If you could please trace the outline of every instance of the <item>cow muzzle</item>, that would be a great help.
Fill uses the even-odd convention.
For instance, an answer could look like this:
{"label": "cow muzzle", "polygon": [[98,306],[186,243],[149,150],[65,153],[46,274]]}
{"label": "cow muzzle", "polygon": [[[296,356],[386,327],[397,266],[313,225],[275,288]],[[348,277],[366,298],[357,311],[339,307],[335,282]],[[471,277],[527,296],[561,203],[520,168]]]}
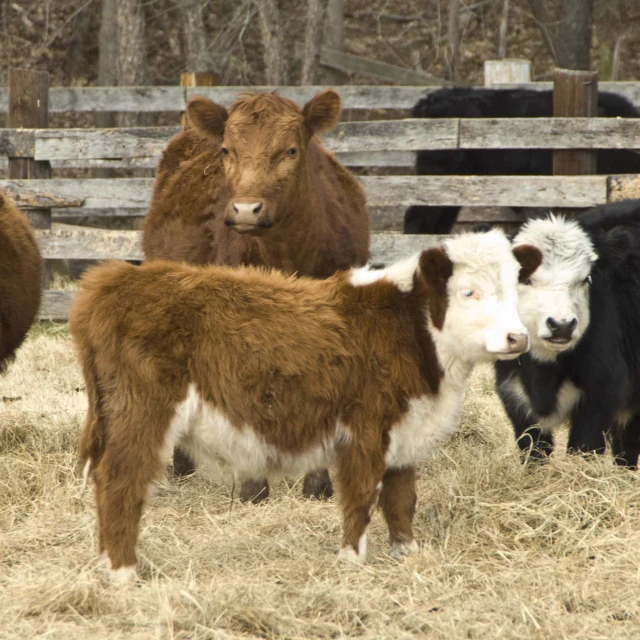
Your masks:
{"label": "cow muzzle", "polygon": [[224,221],[225,225],[239,233],[252,234],[259,234],[271,228],[273,225],[266,202],[263,200],[255,199],[240,198],[230,201],[228,206]]}
{"label": "cow muzzle", "polygon": [[549,334],[543,338],[546,342],[559,347],[562,347],[569,344],[572,340],[574,336],[574,332],[578,325],[578,320],[574,317],[570,319],[565,318],[557,319],[552,317],[548,317],[545,322]]}

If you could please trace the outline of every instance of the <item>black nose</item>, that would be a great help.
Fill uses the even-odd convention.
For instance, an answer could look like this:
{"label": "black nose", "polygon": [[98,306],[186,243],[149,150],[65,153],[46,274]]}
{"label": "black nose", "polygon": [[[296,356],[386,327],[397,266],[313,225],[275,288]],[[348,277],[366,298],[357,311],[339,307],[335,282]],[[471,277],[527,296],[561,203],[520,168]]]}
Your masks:
{"label": "black nose", "polygon": [[558,321],[551,317],[546,319],[546,323],[551,332],[551,337],[555,339],[570,339],[578,323],[576,317],[569,321]]}

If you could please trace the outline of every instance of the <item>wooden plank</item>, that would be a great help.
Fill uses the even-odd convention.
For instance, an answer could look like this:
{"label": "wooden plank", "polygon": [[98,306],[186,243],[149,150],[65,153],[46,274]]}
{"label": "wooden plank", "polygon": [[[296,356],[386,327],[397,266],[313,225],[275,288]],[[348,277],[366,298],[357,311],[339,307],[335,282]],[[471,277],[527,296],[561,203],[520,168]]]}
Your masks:
{"label": "wooden plank", "polygon": [[43,291],[39,312],[37,316],[38,320],[43,320],[64,321],[68,320],[69,311],[75,295],[75,291],[53,290]]}
{"label": "wooden plank", "polygon": [[558,149],[640,149],[640,119],[620,118],[507,118],[503,119],[461,119],[459,147],[466,149],[520,149],[535,148]]}
{"label": "wooden plank", "polygon": [[[50,129],[36,132],[35,158],[52,161],[82,158],[93,159],[159,156],[170,138],[181,130],[177,127],[148,127],[144,128],[102,129]],[[367,153],[373,151],[414,151],[425,148],[436,149],[456,148],[458,138],[458,119],[407,119],[401,120],[340,123],[337,128],[323,137],[323,142],[329,150],[342,153]],[[378,159],[377,166],[388,166]],[[362,154],[357,161],[362,161]]]}
{"label": "wooden plank", "polygon": [[[378,234],[373,233],[371,239],[371,263],[375,265],[385,265],[440,243],[445,236],[425,236],[384,233]],[[95,255],[87,257],[100,259],[106,257],[125,259],[143,259],[139,245],[141,232],[132,231],[106,232],[102,231],[103,236],[106,233],[103,249],[98,249],[98,242],[86,238],[81,243],[92,249]],[[55,290],[44,292],[39,313],[39,319],[68,320],[68,312],[76,292]],[[52,232],[37,232],[38,241],[42,250],[47,250],[52,244]],[[82,233],[76,238],[71,237],[74,232],[65,230],[57,233],[71,242],[82,237]],[[105,256],[103,254],[107,247],[113,251],[113,255]],[[54,241],[62,247],[62,239]],[[94,236],[99,232],[93,231]],[[117,235],[123,236],[118,240]]]}
{"label": "wooden plank", "polygon": [[[521,206],[544,207],[587,207],[605,203],[607,198],[607,176],[364,176],[359,178],[364,186],[370,206],[407,206],[414,204],[438,206]],[[83,201],[82,207],[89,213],[93,209],[143,209],[149,206],[153,178],[121,178],[112,179],[0,180],[0,189],[5,189],[17,200],[29,198],[33,206],[39,205],[40,198],[43,206],[55,206],[55,198],[61,198],[65,201]]]}
{"label": "wooden plank", "polygon": [[608,178],[608,201],[613,202],[630,199],[636,199],[640,198],[640,175],[630,175],[628,176],[613,176]]}
{"label": "wooden plank", "polygon": [[[608,148],[631,149],[640,148],[640,119],[596,118],[509,118],[501,119],[415,119],[345,122],[323,137],[324,146],[335,152],[350,166],[410,166],[407,153],[419,150],[464,149],[540,148],[561,149]],[[23,144],[27,150],[30,136],[35,136],[35,159],[55,161],[112,159],[117,160],[147,157],[157,159],[171,137],[180,131],[180,127],[143,127],[115,129],[45,129],[33,131],[14,132],[5,136],[9,144]],[[364,163],[370,152],[383,152]],[[395,152],[403,154],[385,159],[384,153]],[[82,163],[69,166],[90,166]]]}
{"label": "wooden plank", "polygon": [[37,231],[37,240],[43,257],[50,259],[106,259],[139,260],[143,259],[141,244],[141,231],[115,231],[68,225],[57,225],[55,230]]}
{"label": "wooden plank", "polygon": [[[149,87],[51,87],[49,111],[54,113],[69,112],[90,112],[107,110],[129,112],[183,111],[185,106],[184,89],[176,86],[153,86]],[[348,85],[339,87],[345,109],[409,109],[423,96],[442,87],[407,86]],[[276,90],[301,105],[326,86],[290,87],[258,86],[228,86],[224,87],[199,87],[186,90],[187,95],[205,95],[226,106],[230,105],[241,91],[259,92]],[[602,82],[598,84],[601,91],[614,92],[626,97],[636,106],[640,106],[640,81],[624,82]],[[533,82],[516,84],[502,84],[499,88],[523,88],[533,90],[552,90],[552,82]],[[6,87],[0,87],[0,113],[7,113],[8,92]]]}
{"label": "wooden plank", "polygon": [[412,204],[431,206],[496,206],[539,207],[589,207],[606,202],[607,194],[606,176],[581,176],[577,177],[551,176],[366,176],[360,178],[367,195],[369,206],[399,206],[406,207]]}
{"label": "wooden plank", "polygon": [[322,47],[319,61],[321,65],[340,70],[346,73],[357,73],[376,76],[381,79],[393,82],[398,85],[440,86],[452,84],[429,74],[391,64],[370,59],[327,47]]}
{"label": "wooden plank", "polygon": [[[6,129],[0,129],[0,156],[14,157],[18,158],[23,157],[34,157],[35,149],[35,130],[31,129],[24,129],[8,128]],[[3,158],[6,166],[7,160]]]}

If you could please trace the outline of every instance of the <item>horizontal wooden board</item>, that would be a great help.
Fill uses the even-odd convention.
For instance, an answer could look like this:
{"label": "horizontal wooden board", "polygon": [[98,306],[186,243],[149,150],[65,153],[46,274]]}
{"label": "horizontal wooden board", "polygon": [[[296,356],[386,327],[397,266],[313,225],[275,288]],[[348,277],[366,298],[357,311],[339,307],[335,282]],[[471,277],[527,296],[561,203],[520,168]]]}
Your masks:
{"label": "horizontal wooden board", "polygon": [[[418,150],[463,149],[542,148],[561,149],[584,148],[640,148],[640,119],[588,118],[509,118],[503,119],[414,119],[344,122],[322,138],[328,150],[340,153],[359,154],[358,163],[366,159],[365,153],[383,151],[409,152]],[[147,127],[112,129],[51,129],[35,130],[35,149],[33,154],[28,153],[25,130],[5,130],[0,137],[0,154],[4,144],[7,151],[20,151],[20,155],[32,155],[38,160],[59,161],[77,159],[119,159],[143,157],[159,157],[168,140],[179,131],[179,127]],[[349,164],[356,166],[352,159]]]}
{"label": "horizontal wooden board", "polygon": [[[450,206],[586,207],[607,202],[607,176],[365,176],[360,178],[365,189],[369,206],[408,206],[412,204]],[[89,216],[91,209],[143,209],[149,206],[153,178],[120,178],[107,179],[0,180],[0,189],[4,189],[26,208],[42,208],[66,206],[84,208]]]}
{"label": "horizontal wooden board", "polygon": [[[51,87],[49,94],[49,108],[52,113],[109,111],[142,112],[183,111],[187,96],[204,95],[228,107],[238,94],[244,91],[257,92],[277,90],[280,94],[290,98],[299,104],[306,102],[314,95],[327,87],[321,86],[289,87],[257,86],[233,86],[185,88],[174,86],[151,86],[147,87]],[[343,100],[344,107],[348,109],[410,109],[425,93],[437,90],[441,87],[356,85],[345,85],[338,88]],[[609,91],[625,96],[634,104],[640,105],[640,82],[600,82],[599,91]],[[548,90],[553,87],[551,82],[534,82],[518,85],[501,85],[500,88],[525,88],[535,90]],[[8,90],[3,86],[0,90],[0,113],[7,113]]]}
{"label": "horizontal wooden board", "polygon": [[[79,230],[78,232],[65,229],[54,232],[36,232],[41,249],[45,254],[51,246],[59,248],[65,243],[86,245],[94,254],[91,258],[100,259],[111,257],[121,259],[143,259],[140,247],[140,232],[130,231],[112,232]],[[384,233],[371,235],[371,263],[377,265],[385,265],[422,250],[439,244],[445,236],[425,236]],[[69,291],[50,290],[44,292],[38,319],[66,320],[75,292]],[[100,242],[97,237],[103,235],[103,247],[99,248]],[[104,256],[104,251],[113,252]]]}

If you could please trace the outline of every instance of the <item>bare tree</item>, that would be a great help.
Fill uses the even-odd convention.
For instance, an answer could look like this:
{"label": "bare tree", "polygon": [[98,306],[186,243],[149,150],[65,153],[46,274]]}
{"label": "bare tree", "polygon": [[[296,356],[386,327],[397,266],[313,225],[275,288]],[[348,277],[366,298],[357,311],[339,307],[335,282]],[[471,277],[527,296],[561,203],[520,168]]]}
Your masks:
{"label": "bare tree", "polygon": [[[140,86],[148,83],[148,72],[146,56],[145,24],[142,4],[142,0],[115,0],[118,35],[118,73],[119,85],[126,86]],[[134,126],[139,123],[138,114],[120,114],[120,126]]]}
{"label": "bare tree", "polygon": [[[98,84],[102,86],[117,86],[119,82],[118,71],[118,33],[116,13],[116,0],[102,0],[101,19],[99,37]],[[97,112],[96,117],[96,127],[115,128],[116,120],[114,112]]]}
{"label": "bare tree", "polygon": [[301,85],[312,85],[314,82],[319,63],[323,40],[323,31],[325,16],[327,8],[327,0],[308,0],[306,24],[304,52],[302,66]]}
{"label": "bare tree", "polygon": [[73,20],[73,28],[67,63],[67,72],[70,78],[80,77],[86,75],[86,57],[84,54],[84,47],[90,32],[92,12],[90,4],[86,4],[78,10]]}
{"label": "bare tree", "polygon": [[[583,70],[589,70],[591,59],[591,41],[594,0],[567,0],[545,4],[545,0],[528,0],[533,14],[541,29],[546,42],[553,56],[557,66],[568,69]],[[549,6],[554,11],[549,11]]]}
{"label": "bare tree", "polygon": [[[328,0],[325,18],[323,45],[329,48],[340,51],[344,51],[344,22],[345,0]],[[327,67],[323,67],[320,74],[321,82],[325,84],[334,85],[344,84],[347,77],[343,70]]]}
{"label": "bare tree", "polygon": [[261,34],[264,51],[264,56],[266,83],[270,85],[278,85],[286,83],[286,59],[283,48],[283,36],[279,13],[276,0],[256,0],[259,12]]}
{"label": "bare tree", "polygon": [[185,69],[190,72],[218,72],[212,55],[203,20],[203,7],[208,4],[208,0],[174,0],[180,11]]}
{"label": "bare tree", "polygon": [[457,83],[459,76],[460,39],[460,0],[449,0],[448,31],[448,44],[447,46],[448,60],[447,78]]}
{"label": "bare tree", "polygon": [[501,17],[499,27],[498,52],[498,58],[503,60],[506,56],[507,50],[508,24],[508,20],[510,4],[510,0],[503,0]]}

